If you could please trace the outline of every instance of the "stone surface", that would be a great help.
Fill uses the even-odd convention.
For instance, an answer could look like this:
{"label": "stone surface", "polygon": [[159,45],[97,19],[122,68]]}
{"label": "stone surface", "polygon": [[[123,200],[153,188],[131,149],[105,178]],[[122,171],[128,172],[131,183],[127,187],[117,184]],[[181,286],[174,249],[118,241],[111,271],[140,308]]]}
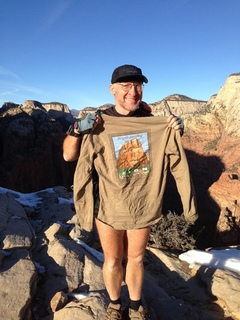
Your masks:
{"label": "stone surface", "polygon": [[35,266],[33,262],[30,258],[29,253],[26,249],[19,249],[13,252],[12,252],[10,256],[6,257],[3,262],[0,271],[0,294],[1,298],[0,307],[0,318],[8,320],[26,319],[26,315],[31,313],[31,300],[36,290],[37,282],[37,271]]}
{"label": "stone surface", "polygon": [[[1,229],[0,234],[3,240],[0,249],[0,318],[8,320],[43,320],[104,319],[107,305],[109,300],[104,284],[102,274],[102,263],[91,252],[96,253],[93,247],[97,247],[101,250],[97,238],[93,237],[93,242],[92,248],[83,246],[69,236],[75,226],[79,230],[76,214],[72,209],[71,196],[62,186],[56,188],[38,192],[35,197],[41,200],[41,206],[29,200],[27,208],[31,213],[30,217],[24,216],[25,227],[22,232],[28,234],[29,223],[36,233],[31,247],[19,238],[9,238],[10,244],[9,249],[3,249],[4,239],[7,235],[2,231],[9,229],[10,219],[4,219],[4,212],[7,217],[13,207],[15,215],[23,215],[26,206],[17,202],[23,198],[22,194],[9,190],[6,198],[1,195],[0,208],[4,208],[1,217],[5,222],[5,227]],[[149,309],[151,316],[151,320],[167,319],[175,320],[230,319],[235,320],[239,319],[240,302],[238,298],[240,293],[240,274],[228,271],[200,266],[190,269],[187,264],[178,258],[179,253],[166,250],[161,250],[148,246],[144,260],[145,274],[143,289],[143,298]],[[125,308],[128,304],[128,294],[126,285],[123,281],[121,296]],[[58,215],[62,208],[67,215]],[[4,206],[6,199],[8,205]],[[47,208],[47,212],[42,208]],[[19,241],[20,245],[15,241]]]}
{"label": "stone surface", "polygon": [[64,292],[60,291],[62,292],[57,292],[53,297],[50,302],[50,309],[52,313],[53,313],[63,308],[67,304],[68,300],[68,299],[67,295]]}
{"label": "stone surface", "polygon": [[32,229],[31,225],[28,220],[26,213],[24,209],[19,203],[15,201],[14,197],[10,194],[0,194],[0,201],[1,205],[0,210],[0,217],[1,221],[0,232],[1,230],[0,239],[0,243],[3,243],[2,249],[6,250],[7,249],[13,249],[17,247],[27,248],[29,249],[32,245],[34,240],[35,234],[34,230]]}

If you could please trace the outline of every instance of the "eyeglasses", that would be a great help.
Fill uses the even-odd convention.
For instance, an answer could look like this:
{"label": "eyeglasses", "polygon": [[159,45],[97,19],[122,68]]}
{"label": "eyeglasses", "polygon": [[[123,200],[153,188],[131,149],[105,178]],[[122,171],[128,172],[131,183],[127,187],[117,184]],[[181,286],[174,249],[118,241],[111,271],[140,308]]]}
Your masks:
{"label": "eyeglasses", "polygon": [[138,93],[141,93],[143,91],[144,85],[142,84],[125,83],[124,83],[118,83],[116,84],[121,85],[123,91],[127,93],[128,92],[134,87]]}

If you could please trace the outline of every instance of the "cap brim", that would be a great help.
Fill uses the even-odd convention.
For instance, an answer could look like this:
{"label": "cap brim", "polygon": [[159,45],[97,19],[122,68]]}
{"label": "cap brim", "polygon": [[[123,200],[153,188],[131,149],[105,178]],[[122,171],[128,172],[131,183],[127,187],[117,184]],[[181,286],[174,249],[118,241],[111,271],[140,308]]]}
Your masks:
{"label": "cap brim", "polygon": [[114,83],[117,82],[119,82],[132,81],[130,80],[134,81],[138,81],[148,83],[148,79],[144,76],[143,75],[139,75],[133,76],[134,75],[130,75],[128,76],[120,77],[115,80]]}

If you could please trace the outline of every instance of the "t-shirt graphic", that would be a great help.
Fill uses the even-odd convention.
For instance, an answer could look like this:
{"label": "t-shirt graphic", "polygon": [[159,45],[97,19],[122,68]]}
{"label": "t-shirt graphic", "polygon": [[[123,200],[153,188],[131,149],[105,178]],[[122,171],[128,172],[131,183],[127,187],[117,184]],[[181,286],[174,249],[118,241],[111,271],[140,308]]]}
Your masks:
{"label": "t-shirt graphic", "polygon": [[126,179],[132,176],[147,174],[151,171],[150,165],[149,152],[148,132],[140,132],[140,133],[125,135],[116,136],[112,137],[115,152],[117,172],[120,179]]}

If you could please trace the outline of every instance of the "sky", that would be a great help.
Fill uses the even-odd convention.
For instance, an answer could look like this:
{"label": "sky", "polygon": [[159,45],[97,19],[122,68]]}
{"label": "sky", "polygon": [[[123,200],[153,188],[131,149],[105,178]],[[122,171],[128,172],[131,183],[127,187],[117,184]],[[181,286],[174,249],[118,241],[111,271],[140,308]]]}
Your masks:
{"label": "sky", "polygon": [[194,99],[208,100],[213,94],[217,94],[229,75],[240,72],[239,58],[240,46],[240,0],[234,0],[68,0],[0,0],[0,108],[5,101],[23,104],[25,100],[35,100],[43,103],[58,102],[67,104],[70,109],[80,110],[86,107],[98,107],[106,103],[114,103],[114,99],[109,90],[112,72],[117,67],[124,64],[132,64],[140,67],[149,81],[144,87],[143,100],[149,103],[160,101],[169,95],[178,93]]}
{"label": "sky", "polygon": [[[188,263],[190,268],[192,268],[196,265],[201,265],[218,269],[234,271],[235,272],[240,272],[240,252],[239,248],[224,248],[222,249],[206,251],[196,249],[187,251],[179,255],[179,259]],[[0,187],[0,194],[11,194],[19,204],[34,207],[36,210],[42,202],[42,198],[39,197],[39,192],[27,193],[22,193],[14,191],[13,190]],[[91,254],[97,259],[101,262],[103,262],[104,258],[102,253],[92,248],[87,245],[82,241],[78,239],[74,239],[78,244],[82,246]],[[73,204],[73,198],[67,199],[60,197],[58,199],[59,204]],[[54,193],[53,188],[48,188],[42,191],[50,193]],[[57,223],[66,227],[69,225],[59,221]],[[8,251],[2,251],[7,255],[8,255]],[[14,216],[16,219],[20,217]],[[41,265],[37,267],[41,269]]]}

